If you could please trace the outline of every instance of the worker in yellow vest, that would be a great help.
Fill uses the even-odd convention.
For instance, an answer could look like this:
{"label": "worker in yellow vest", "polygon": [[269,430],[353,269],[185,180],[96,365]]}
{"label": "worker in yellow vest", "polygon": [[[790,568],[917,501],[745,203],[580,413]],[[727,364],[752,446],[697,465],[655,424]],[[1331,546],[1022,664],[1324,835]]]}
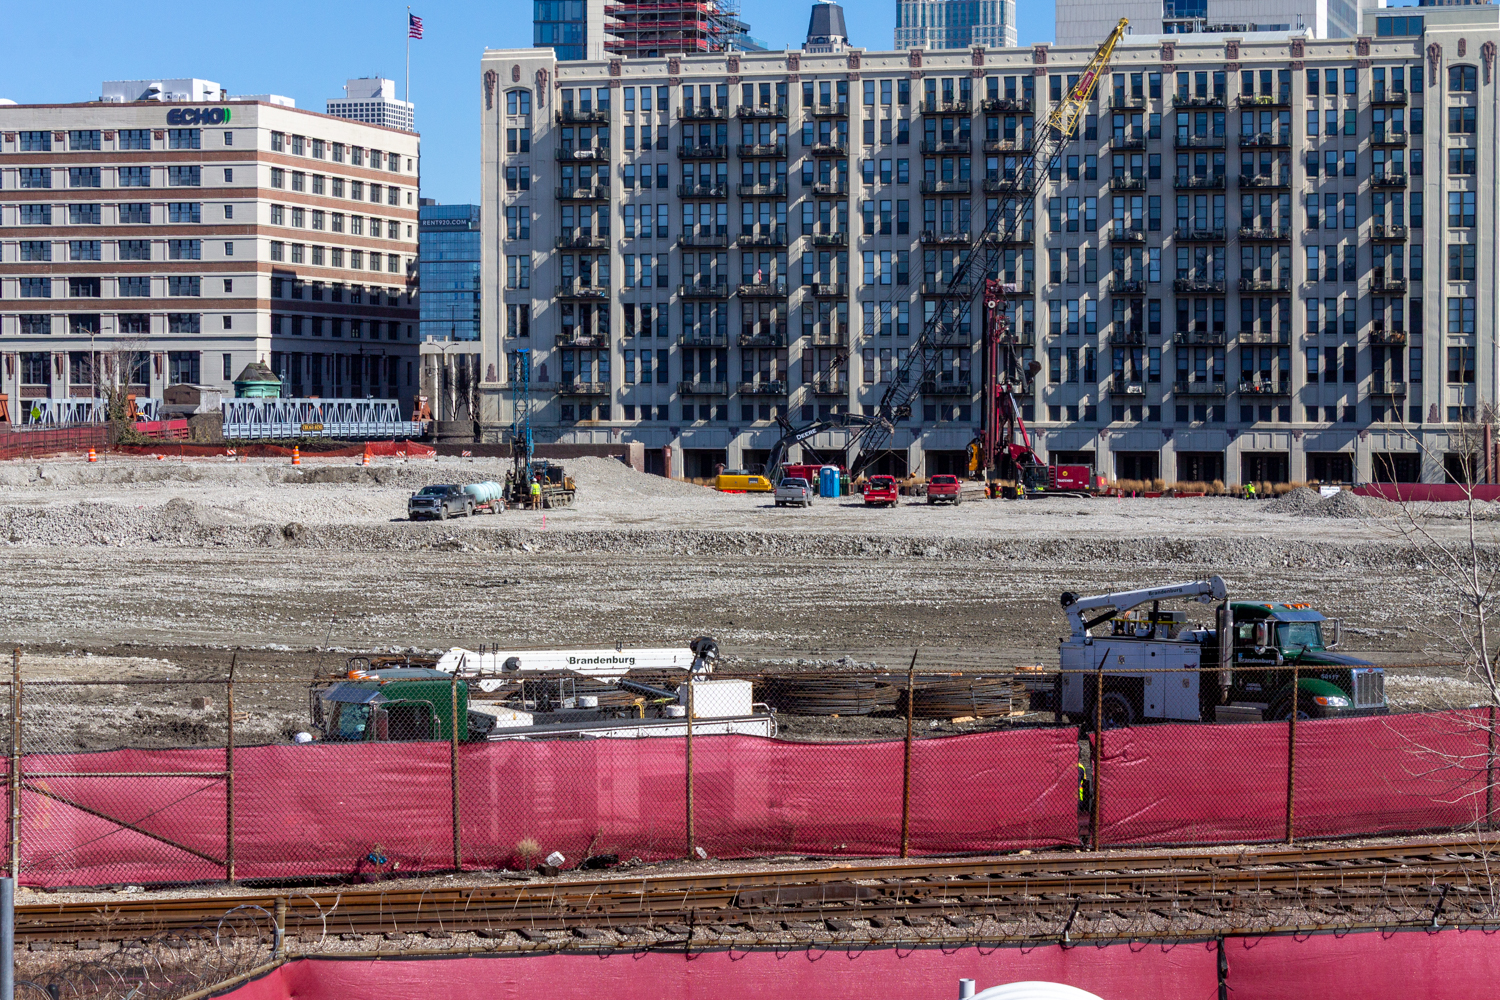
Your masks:
{"label": "worker in yellow vest", "polygon": [[530,486],[531,505],[533,510],[541,510],[541,499],[542,491],[539,481],[533,480]]}

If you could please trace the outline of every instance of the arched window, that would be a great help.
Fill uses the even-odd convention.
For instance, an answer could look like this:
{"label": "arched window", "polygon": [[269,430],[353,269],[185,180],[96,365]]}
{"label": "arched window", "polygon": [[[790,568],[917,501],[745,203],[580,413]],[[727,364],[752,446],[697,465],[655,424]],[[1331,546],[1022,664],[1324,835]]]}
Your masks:
{"label": "arched window", "polygon": [[523,89],[513,89],[506,92],[506,104],[507,114],[513,116],[529,116],[531,112],[531,94],[529,90]]}
{"label": "arched window", "polygon": [[1455,65],[1449,67],[1449,92],[1475,92],[1477,88],[1477,67],[1470,65]]}

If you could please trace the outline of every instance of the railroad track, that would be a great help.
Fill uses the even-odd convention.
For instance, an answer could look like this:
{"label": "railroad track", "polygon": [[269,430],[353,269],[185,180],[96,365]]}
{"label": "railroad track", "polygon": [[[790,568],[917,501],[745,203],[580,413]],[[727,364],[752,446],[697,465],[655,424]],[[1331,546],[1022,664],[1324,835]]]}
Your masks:
{"label": "railroad track", "polygon": [[1014,920],[1061,910],[1126,919],[1191,913],[1225,920],[1293,905],[1330,911],[1444,909],[1452,916],[1493,911],[1496,865],[1485,853],[1500,852],[1500,841],[1446,838],[1402,845],[1250,850],[1238,853],[1014,855],[996,859],[823,865],[750,872],[632,877],[619,875],[416,889],[393,883],[379,888],[286,890],[230,896],[25,905],[17,907],[16,936],[24,942],[115,941],[212,934],[228,920],[255,922],[300,940],[423,933],[438,938],[467,932],[491,939],[569,930],[584,938],[604,930],[629,936],[651,929],[704,934],[768,928],[790,932],[813,927],[837,931],[861,927],[964,928],[981,919]]}

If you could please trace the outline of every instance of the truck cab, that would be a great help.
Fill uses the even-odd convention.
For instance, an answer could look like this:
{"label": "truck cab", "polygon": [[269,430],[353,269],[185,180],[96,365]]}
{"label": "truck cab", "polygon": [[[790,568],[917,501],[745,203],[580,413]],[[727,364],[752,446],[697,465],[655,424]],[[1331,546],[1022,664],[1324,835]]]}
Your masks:
{"label": "truck cab", "polygon": [[[453,735],[455,686],[453,675],[433,669],[403,667],[351,672],[346,679],[314,685],[309,694],[313,726],[322,730],[325,742],[413,741],[449,741]],[[467,684],[456,684],[458,739],[469,739]]]}
{"label": "truck cab", "polygon": [[[1374,664],[1336,652],[1340,626],[1306,604],[1226,601],[1217,607],[1212,625],[1190,624],[1185,611],[1160,609],[1160,601],[1183,596],[1188,584],[1116,596],[1125,609],[1114,608],[1110,596],[1081,599],[1065,594],[1064,605],[1074,623],[1073,634],[1060,640],[1059,709],[1071,718],[1092,725],[1098,712],[1106,728],[1148,721],[1256,721],[1285,719],[1295,712],[1299,718],[1325,718],[1386,713],[1383,670]],[[1220,657],[1220,630],[1226,622],[1233,642],[1227,660]],[[1113,608],[1111,612],[1086,620],[1074,608]],[[1222,582],[1214,578],[1218,588],[1212,595],[1223,598]]]}
{"label": "truck cab", "polygon": [[881,506],[894,507],[898,501],[899,495],[899,485],[894,477],[887,475],[876,475],[869,478],[864,489],[864,505],[869,506]]}

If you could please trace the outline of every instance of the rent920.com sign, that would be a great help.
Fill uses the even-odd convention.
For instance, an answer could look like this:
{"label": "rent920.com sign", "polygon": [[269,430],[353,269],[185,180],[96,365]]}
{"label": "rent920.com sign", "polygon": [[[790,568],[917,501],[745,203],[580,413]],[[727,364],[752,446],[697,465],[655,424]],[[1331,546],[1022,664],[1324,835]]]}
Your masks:
{"label": "rent920.com sign", "polygon": [[167,117],[167,125],[172,126],[215,125],[229,124],[231,118],[231,109],[224,107],[214,107],[212,108],[174,108],[169,111]]}

